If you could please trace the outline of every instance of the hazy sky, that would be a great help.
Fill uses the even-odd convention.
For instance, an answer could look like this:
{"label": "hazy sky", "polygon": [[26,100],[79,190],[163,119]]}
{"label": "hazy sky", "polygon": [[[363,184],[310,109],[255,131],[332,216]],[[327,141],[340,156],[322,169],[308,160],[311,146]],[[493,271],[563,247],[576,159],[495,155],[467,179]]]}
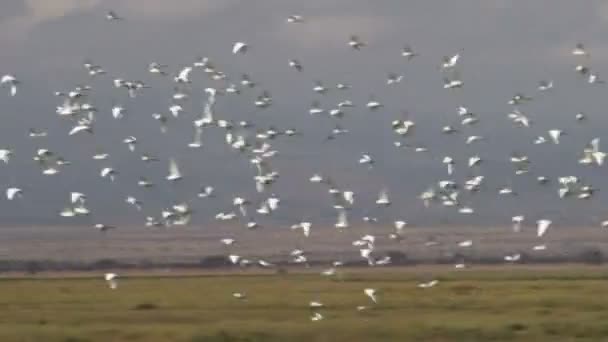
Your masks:
{"label": "hazy sky", "polygon": [[[239,0],[4,0],[0,2],[0,73],[14,73],[23,83],[17,98],[9,98],[5,88],[0,93],[1,112],[0,146],[14,148],[15,156],[9,165],[0,165],[0,180],[3,186],[21,186],[26,193],[21,201],[0,200],[0,220],[5,224],[21,223],[36,224],[142,223],[144,215],[157,215],[160,209],[180,200],[191,200],[200,184],[217,186],[218,198],[212,201],[190,201],[196,213],[193,224],[207,223],[218,210],[227,210],[235,194],[258,200],[252,177],[256,172],[246,159],[226,147],[219,130],[206,130],[201,151],[187,148],[193,133],[191,120],[202,111],[204,87],[219,86],[200,72],[193,76],[194,84],[186,114],[170,123],[168,134],[162,135],[151,113],[169,113],[173,83],[147,72],[147,65],[154,61],[169,65],[171,73],[193,62],[197,56],[207,56],[236,83],[245,72],[259,85],[238,96],[220,96],[216,110],[219,118],[252,120],[259,127],[298,128],[303,136],[279,139],[272,145],[281,152],[271,164],[282,174],[273,191],[283,199],[283,207],[273,222],[295,222],[304,218],[332,223],[334,214],[325,188],[308,184],[308,178],[316,172],[332,176],[337,183],[358,193],[352,220],[368,212],[386,221],[402,217],[414,224],[494,222],[507,225],[512,215],[523,214],[534,220],[546,216],[559,223],[594,224],[604,217],[606,168],[581,167],[576,162],[585,144],[605,131],[606,86],[590,86],[573,71],[578,61],[569,53],[577,42],[584,42],[592,54],[587,62],[598,75],[608,77],[608,40],[604,37],[608,24],[608,4],[604,1],[577,2],[568,0],[504,1],[301,0]],[[478,217],[463,216],[442,208],[424,210],[416,196],[437,180],[449,178],[441,161],[444,155],[453,155],[457,162],[455,180],[461,182],[476,173],[464,167],[469,156],[478,154],[488,161],[479,172],[488,178],[484,192],[464,200],[479,211]],[[63,102],[52,93],[72,88],[79,83],[94,86],[90,101],[99,108],[94,136],[66,136],[72,125],[55,114],[55,107]],[[593,201],[558,201],[556,184],[541,189],[533,180],[538,175],[556,177],[576,174],[601,190]],[[322,142],[334,125],[334,119],[311,117],[307,110],[315,99],[328,109],[347,98],[356,103],[340,124],[351,131],[332,142]],[[404,109],[418,125],[410,141],[430,147],[429,155],[396,150],[390,124]],[[73,163],[54,177],[43,176],[31,158],[40,147],[50,148]],[[458,69],[466,86],[453,92],[442,89],[441,58],[461,51],[462,57]],[[56,215],[68,202],[70,190],[87,193],[93,216],[69,221]],[[518,91],[535,98],[520,109],[531,116],[535,124],[529,129],[516,129],[506,116],[512,108],[506,103]],[[459,126],[457,107],[464,104],[480,116],[480,123],[452,136],[441,135],[441,127],[448,124]],[[133,100],[112,86],[112,78],[143,80],[152,87]],[[510,152],[528,153],[532,162],[530,175],[515,178],[508,160]],[[175,156],[184,169],[185,181],[173,188],[164,181],[169,156]],[[149,152],[161,158],[160,164],[145,165],[121,141],[131,134],[140,140],[136,152]],[[535,146],[530,142],[554,127],[567,131],[562,144]],[[394,206],[384,211],[372,210],[376,194],[384,185],[390,188]],[[316,79],[331,87],[340,81],[353,85],[350,91],[331,90],[323,97],[311,91]],[[109,73],[91,81],[82,65],[87,58],[102,66]],[[252,102],[264,89],[271,92],[274,102],[268,110],[257,110]],[[100,168],[111,165],[121,173],[113,184],[99,177]],[[111,120],[110,108],[120,102],[130,112],[124,121]],[[378,162],[373,171],[356,164],[362,152],[370,153]],[[126,206],[123,199],[130,193],[145,203],[141,214]],[[142,190],[135,185],[140,174],[161,185],[155,190]],[[369,44],[357,53],[346,46],[351,33]],[[247,54],[235,56],[230,53],[234,41],[245,41],[251,46]],[[401,49],[407,42],[421,55],[408,63],[400,54]],[[501,199],[495,194],[500,186],[512,186],[521,196]],[[387,72],[403,73],[404,81],[395,87],[386,87]],[[373,114],[363,107],[372,95],[386,106]],[[35,140],[27,137],[28,128],[48,129],[50,137]],[[536,89],[539,80],[555,81],[555,90],[541,95]],[[471,133],[486,136],[488,141],[468,147],[463,142]],[[100,147],[112,155],[107,162],[93,161],[90,156]],[[289,58],[301,60],[305,70],[299,74],[286,65]],[[306,17],[302,25],[289,25],[284,19],[292,13]],[[111,23],[104,19],[107,11],[112,9],[127,20]],[[579,125],[573,118],[578,111],[586,113],[590,121]]]}

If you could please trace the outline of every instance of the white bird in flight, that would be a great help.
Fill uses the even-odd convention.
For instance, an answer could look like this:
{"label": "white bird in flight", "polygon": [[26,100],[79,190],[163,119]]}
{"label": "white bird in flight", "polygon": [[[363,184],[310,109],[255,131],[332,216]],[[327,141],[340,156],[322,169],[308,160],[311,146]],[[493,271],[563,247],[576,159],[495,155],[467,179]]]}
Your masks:
{"label": "white bird in flight", "polygon": [[117,278],[118,278],[117,274],[113,273],[105,273],[104,278],[107,283],[109,287],[109,288],[113,290],[117,288],[118,284],[117,283]]}
{"label": "white bird in flight", "polygon": [[116,12],[111,10],[106,13],[106,19],[109,21],[118,21],[123,20],[123,18],[119,16]]}
{"label": "white bird in flight", "polygon": [[179,169],[179,167],[175,159],[171,158],[169,161],[169,173],[166,177],[167,180],[173,182],[177,181],[182,179],[182,175]]}
{"label": "white bird in flight", "polygon": [[13,151],[9,149],[0,149],[0,161],[2,161],[6,164],[8,164],[9,160],[10,160],[12,155],[13,155]]}
{"label": "white bird in flight", "polygon": [[184,83],[186,84],[191,83],[190,76],[191,72],[193,71],[193,67],[189,66],[187,66],[180,70],[177,76],[175,76],[174,81],[177,83]]}
{"label": "white bird in flight", "polygon": [[460,58],[460,54],[458,52],[457,54],[450,56],[445,56],[443,59],[442,68],[445,69],[449,69],[454,68],[457,64]]}
{"label": "white bird in flight", "polygon": [[546,232],[549,227],[552,223],[552,221],[547,219],[541,219],[537,221],[537,235],[538,237],[542,237]]}
{"label": "white bird in flight", "polygon": [[389,200],[388,190],[387,188],[383,188],[379,193],[378,197],[376,201],[376,204],[380,206],[389,206],[391,203],[390,198]]}
{"label": "white bird in flight", "polygon": [[408,45],[405,45],[402,49],[401,56],[407,58],[408,61],[419,55]]}
{"label": "white bird in flight", "polygon": [[110,167],[105,167],[107,168],[103,168],[100,173],[101,177],[105,178],[109,178],[112,181],[114,181],[117,173],[114,169]]}
{"label": "white bird in flight", "polygon": [[563,132],[563,131],[558,129],[554,129],[548,131],[550,137],[554,144],[558,144],[560,143],[560,139],[564,133]]}
{"label": "white bird in flight", "polygon": [[249,48],[247,44],[243,42],[237,42],[233,44],[232,53],[235,54],[243,54],[247,52]]}
{"label": "white bird in flight", "polygon": [[424,288],[422,289],[430,288],[435,286],[439,283],[438,280],[431,280],[431,281],[420,283],[418,285],[419,288]]}
{"label": "white bird in flight", "polygon": [[304,18],[300,15],[291,15],[287,17],[286,22],[289,23],[295,24],[296,23],[302,23],[304,22]]}
{"label": "white bird in flight", "polygon": [[16,77],[10,74],[5,74],[0,80],[0,85],[7,86],[10,88],[9,92],[10,96],[15,96],[17,93],[18,86],[19,82]]}
{"label": "white bird in flight", "polygon": [[6,190],[6,196],[8,200],[13,200],[19,198],[20,198],[23,196],[23,192],[21,188],[15,187],[11,187]]}
{"label": "white bird in flight", "polygon": [[303,68],[301,64],[298,60],[294,59],[291,59],[288,61],[288,65],[292,68],[300,72],[304,69]]}
{"label": "white bird in flight", "polygon": [[366,45],[359,37],[355,35],[351,35],[349,40],[348,44],[351,48],[355,50],[359,50]]}
{"label": "white bird in flight", "polygon": [[373,288],[365,288],[363,291],[366,296],[368,297],[376,304],[378,303],[377,292],[377,290]]}
{"label": "white bird in flight", "polygon": [[583,43],[577,43],[575,47],[571,52],[573,56],[588,56],[588,53],[586,49],[585,48]]}

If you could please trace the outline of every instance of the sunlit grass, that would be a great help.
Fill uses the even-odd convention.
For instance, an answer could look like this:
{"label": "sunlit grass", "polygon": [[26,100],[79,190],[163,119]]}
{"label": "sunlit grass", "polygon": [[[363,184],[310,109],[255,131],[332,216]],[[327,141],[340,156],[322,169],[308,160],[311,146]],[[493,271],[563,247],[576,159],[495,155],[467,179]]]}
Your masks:
{"label": "sunlit grass", "polygon": [[[608,273],[599,268],[579,270],[575,268],[547,271],[506,269],[502,270],[431,272],[440,282],[437,287],[422,290],[416,286],[419,280],[428,279],[429,272],[402,272],[395,270],[367,273],[361,270],[346,271],[338,281],[312,274],[209,276],[191,277],[137,277],[121,279],[118,290],[109,290],[102,278],[48,279],[3,279],[0,284],[0,341],[328,341],[410,341],[573,340],[605,340],[608,336],[608,297]],[[355,310],[358,305],[372,306],[370,300],[362,294],[365,287],[378,288],[380,300],[379,304],[362,313]],[[319,300],[327,306],[321,312],[327,319],[311,323],[308,305],[310,300]],[[232,297],[233,292],[247,292],[248,300],[240,301]]]}

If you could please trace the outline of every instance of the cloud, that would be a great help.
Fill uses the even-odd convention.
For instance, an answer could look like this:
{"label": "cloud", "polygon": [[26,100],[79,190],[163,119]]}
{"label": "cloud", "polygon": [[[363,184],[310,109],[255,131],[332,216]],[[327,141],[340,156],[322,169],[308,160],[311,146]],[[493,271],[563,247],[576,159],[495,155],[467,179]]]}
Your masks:
{"label": "cloud", "polygon": [[102,0],[55,0],[51,1],[47,0],[24,0],[24,4],[26,9],[24,13],[7,19],[0,25],[2,38],[14,41],[24,37],[31,29],[42,23],[59,18],[76,12],[88,10],[96,6]]}
{"label": "cloud", "polygon": [[38,22],[51,19],[62,17],[73,12],[85,10],[92,8],[98,4],[101,0],[55,0],[51,1],[45,0],[25,0],[26,6],[28,10],[26,17]]}
{"label": "cloud", "polygon": [[229,7],[239,2],[235,0],[175,0],[171,1],[165,0],[125,0],[117,3],[116,10],[123,12],[125,16],[130,14],[156,18],[161,17],[170,17],[197,16],[214,12],[221,9]]}
{"label": "cloud", "polygon": [[602,3],[598,5],[597,4],[596,12],[595,12],[600,19],[605,22],[608,22],[608,3]]}
{"label": "cloud", "polygon": [[115,10],[120,15],[127,17],[131,16],[156,19],[161,18],[169,18],[197,16],[207,13],[211,13],[230,6],[239,2],[238,0],[175,0],[171,1],[163,0],[124,0],[117,2],[105,0],[23,0],[22,4],[25,9],[22,13],[5,18],[0,23],[0,38],[4,38],[10,41],[17,41],[24,38],[26,34],[39,25],[57,19],[76,13],[90,11],[94,9],[100,9],[99,17],[102,18],[106,11],[110,9]]}
{"label": "cloud", "polygon": [[290,43],[304,47],[316,47],[340,44],[346,44],[351,35],[357,35],[364,41],[370,40],[390,30],[390,26],[385,18],[381,16],[363,15],[341,15],[339,16],[316,16],[313,18],[308,18],[308,22],[304,25],[284,25],[285,28],[277,31],[280,39],[289,41]]}

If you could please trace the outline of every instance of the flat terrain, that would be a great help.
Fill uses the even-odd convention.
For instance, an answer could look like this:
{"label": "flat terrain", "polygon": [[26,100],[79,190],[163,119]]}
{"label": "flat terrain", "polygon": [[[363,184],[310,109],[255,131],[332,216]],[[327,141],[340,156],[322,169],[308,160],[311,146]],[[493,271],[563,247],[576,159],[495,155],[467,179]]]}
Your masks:
{"label": "flat terrain", "polygon": [[[554,227],[541,239],[536,238],[536,228],[526,226],[521,233],[514,233],[510,226],[496,227],[406,227],[403,241],[393,241],[387,235],[395,230],[392,226],[354,226],[341,233],[331,226],[315,226],[309,238],[303,238],[301,233],[292,231],[287,227],[267,227],[251,231],[232,224],[201,227],[174,227],[167,229],[149,229],[138,227],[125,227],[103,234],[88,226],[1,227],[0,232],[0,261],[13,260],[28,261],[32,260],[45,261],[93,263],[99,260],[106,259],[137,264],[148,263],[160,264],[174,262],[197,264],[204,257],[229,254],[219,240],[231,236],[237,240],[237,247],[232,250],[241,256],[252,259],[262,258],[274,261],[287,261],[293,248],[300,248],[306,251],[311,261],[361,260],[358,248],[352,246],[352,242],[366,234],[376,235],[376,251],[380,257],[388,251],[397,251],[407,254],[407,260],[424,263],[433,263],[440,259],[452,261],[451,255],[458,253],[464,254],[469,260],[479,258],[493,258],[500,261],[506,255],[520,252],[535,260],[578,261],[582,252],[596,250],[608,256],[608,234],[599,227]],[[458,248],[458,242],[471,239],[474,247],[466,249]],[[532,246],[545,243],[548,249],[541,251],[533,251]],[[439,245],[430,248],[424,245],[432,237]]]}
{"label": "flat terrain", "polygon": [[[0,279],[0,341],[494,341],[510,340],[515,341],[606,341],[608,337],[608,268],[569,265],[557,267],[507,266],[472,268],[458,271],[445,266],[373,269],[344,269],[334,278],[325,278],[315,273],[289,274],[221,273],[172,275],[126,275],[120,280],[118,289],[110,290],[100,274],[73,274],[41,275],[36,278],[9,276]],[[320,311],[326,318],[312,323],[308,303],[313,300],[321,301],[326,307]],[[365,287],[378,288],[379,302],[376,306],[362,293]],[[426,289],[418,288],[417,283],[438,278],[439,285]],[[233,292],[246,292],[249,298],[243,302],[232,297]],[[361,312],[355,310],[360,304],[371,307]]]}

